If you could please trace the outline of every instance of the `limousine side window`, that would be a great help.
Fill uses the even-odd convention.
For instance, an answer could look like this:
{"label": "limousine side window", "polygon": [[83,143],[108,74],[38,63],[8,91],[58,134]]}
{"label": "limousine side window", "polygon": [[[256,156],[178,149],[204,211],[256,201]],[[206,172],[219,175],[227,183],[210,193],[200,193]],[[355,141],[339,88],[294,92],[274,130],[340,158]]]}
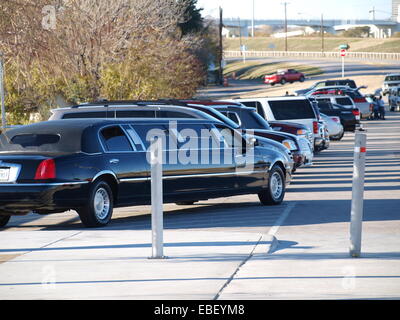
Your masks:
{"label": "limousine side window", "polygon": [[[163,134],[165,138],[163,142],[163,149],[167,148],[166,142],[167,144],[169,136],[169,131],[168,131],[166,126],[159,124],[144,125],[142,124],[136,124],[132,126],[133,128],[139,136],[145,147],[147,150],[150,146],[150,141],[146,138],[151,138],[153,135],[150,133],[153,132],[155,136],[162,133]],[[148,135],[149,132],[149,137]]]}
{"label": "limousine side window", "polygon": [[133,151],[133,149],[128,139],[123,131],[120,126],[111,126],[101,130],[100,135],[101,140],[106,151],[110,152]]}
{"label": "limousine side window", "polygon": [[177,129],[179,133],[180,140],[178,140],[178,148],[184,147],[186,148],[190,146],[195,146],[200,149],[205,148],[205,149],[214,148],[221,148],[221,140],[217,135],[216,137],[216,132],[213,132],[210,127],[203,124],[191,124],[190,126],[183,124],[178,124]]}

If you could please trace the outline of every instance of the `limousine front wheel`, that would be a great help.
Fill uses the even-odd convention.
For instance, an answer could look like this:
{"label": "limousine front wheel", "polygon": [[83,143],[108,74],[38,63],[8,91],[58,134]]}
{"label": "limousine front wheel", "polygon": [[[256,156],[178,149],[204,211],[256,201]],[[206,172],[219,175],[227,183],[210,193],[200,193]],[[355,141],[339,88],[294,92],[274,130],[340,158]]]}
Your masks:
{"label": "limousine front wheel", "polygon": [[270,172],[268,183],[268,187],[260,192],[258,194],[260,202],[264,205],[276,205],[280,204],[283,200],[285,193],[285,178],[284,174],[282,170],[278,165],[274,165]]}
{"label": "limousine front wheel", "polygon": [[113,210],[113,196],[112,191],[109,185],[104,181],[96,181],[92,186],[89,193],[89,200],[86,206],[82,208],[77,210],[83,224],[87,227],[99,227],[107,225],[111,219],[112,214]]}

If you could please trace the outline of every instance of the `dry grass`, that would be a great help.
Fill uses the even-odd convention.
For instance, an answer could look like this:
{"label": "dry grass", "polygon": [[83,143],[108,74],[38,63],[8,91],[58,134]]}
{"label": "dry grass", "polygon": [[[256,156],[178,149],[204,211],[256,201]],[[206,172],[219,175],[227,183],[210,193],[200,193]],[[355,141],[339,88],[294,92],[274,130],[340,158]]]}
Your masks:
{"label": "dry grass", "polygon": [[[398,38],[379,39],[371,38],[352,38],[330,37],[324,37],[324,51],[338,51],[338,45],[346,43],[350,45],[350,51],[359,52],[400,52],[400,39]],[[273,50],[278,51],[285,51],[285,40],[268,37],[257,37],[255,38],[242,38],[242,44],[246,45],[248,50],[265,51],[269,51]],[[321,37],[294,37],[288,39],[288,51],[321,51],[322,47]],[[224,40],[224,50],[239,50],[240,46],[240,42],[239,38],[230,38]],[[269,46],[274,45],[274,50]]]}
{"label": "dry grass", "polygon": [[319,75],[323,74],[323,71],[319,68],[312,66],[303,64],[287,63],[270,62],[260,61],[256,61],[252,60],[244,62],[242,61],[232,61],[228,62],[224,69],[224,75],[231,77],[235,73],[237,79],[248,80],[262,79],[265,75],[274,73],[278,69],[285,69],[290,68],[295,69],[305,74],[307,77]]}

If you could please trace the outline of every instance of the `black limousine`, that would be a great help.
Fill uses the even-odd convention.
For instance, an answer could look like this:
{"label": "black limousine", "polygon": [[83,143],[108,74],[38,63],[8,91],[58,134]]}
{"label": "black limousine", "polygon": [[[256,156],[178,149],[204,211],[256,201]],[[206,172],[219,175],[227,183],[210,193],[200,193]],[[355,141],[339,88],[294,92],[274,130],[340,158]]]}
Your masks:
{"label": "black limousine", "polygon": [[289,155],[257,143],[257,139],[248,141],[236,131],[218,121],[195,119],[176,119],[171,127],[171,119],[132,119],[128,120],[106,119],[72,119],[37,123],[12,129],[0,134],[0,227],[5,226],[12,215],[23,215],[31,212],[42,214],[63,212],[71,209],[77,211],[85,227],[98,227],[108,225],[115,207],[151,204],[150,192],[151,188],[149,153],[150,141],[155,138],[163,139],[164,158],[163,173],[164,202],[189,202],[242,194],[258,194],[261,203],[265,205],[279,204],[283,201],[286,184],[290,181],[293,162]]}

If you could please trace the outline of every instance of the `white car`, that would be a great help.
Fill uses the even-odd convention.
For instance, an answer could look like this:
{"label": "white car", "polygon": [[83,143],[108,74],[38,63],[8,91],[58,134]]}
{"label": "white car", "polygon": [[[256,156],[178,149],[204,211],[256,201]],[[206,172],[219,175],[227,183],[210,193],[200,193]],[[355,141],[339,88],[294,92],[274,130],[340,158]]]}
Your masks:
{"label": "white car", "polygon": [[329,137],[332,140],[339,140],[343,137],[344,133],[344,128],[340,121],[340,118],[335,116],[328,116],[322,113],[320,113],[320,115],[325,122],[327,126]]}
{"label": "white car", "polygon": [[390,111],[400,111],[400,87],[392,87],[389,91],[389,95],[388,99]]}
{"label": "white car", "polygon": [[394,73],[390,74],[387,74],[385,77],[384,82],[382,86],[383,95],[385,95],[390,92],[389,91],[389,90],[394,87],[399,87],[400,85],[400,73]]}
{"label": "white car", "polygon": [[308,97],[302,96],[283,96],[281,97],[249,98],[243,98],[231,100],[229,101],[239,102],[247,106],[253,107],[257,105],[256,110],[262,117],[268,121],[282,121],[304,124],[311,132],[315,150],[323,148],[325,140],[320,131],[318,125],[319,118],[317,113],[314,109],[312,103]]}

